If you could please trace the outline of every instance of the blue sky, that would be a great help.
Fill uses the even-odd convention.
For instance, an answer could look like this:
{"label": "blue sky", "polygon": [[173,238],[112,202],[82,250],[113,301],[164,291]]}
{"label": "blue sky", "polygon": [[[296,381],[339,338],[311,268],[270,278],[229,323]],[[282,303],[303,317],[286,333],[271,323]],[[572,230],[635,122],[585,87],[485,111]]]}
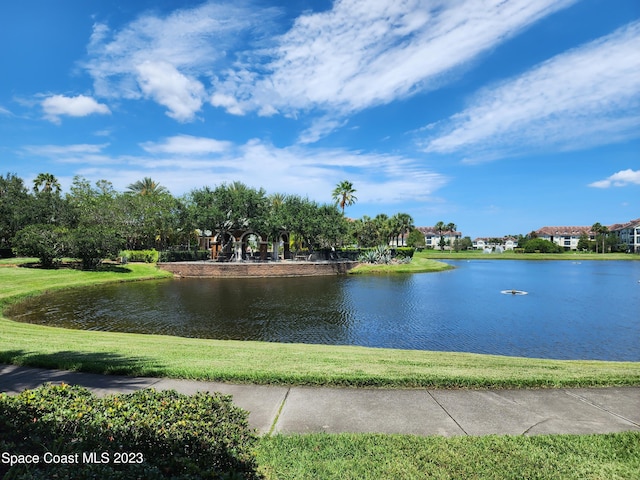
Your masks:
{"label": "blue sky", "polygon": [[343,180],[353,181],[358,201],[345,212],[351,217],[402,212],[411,213],[417,226],[431,226],[440,221],[456,223],[464,235],[475,237],[525,233],[546,225],[585,225],[623,222],[640,217],[640,3],[636,0],[492,0],[192,1],[146,1],[27,0],[0,3],[0,174],[15,173],[29,183],[42,171],[55,174],[66,191],[75,174],[93,181],[107,179],[119,190],[147,175],[179,196],[199,187],[237,181],[272,192],[298,194],[329,203],[334,185]]}

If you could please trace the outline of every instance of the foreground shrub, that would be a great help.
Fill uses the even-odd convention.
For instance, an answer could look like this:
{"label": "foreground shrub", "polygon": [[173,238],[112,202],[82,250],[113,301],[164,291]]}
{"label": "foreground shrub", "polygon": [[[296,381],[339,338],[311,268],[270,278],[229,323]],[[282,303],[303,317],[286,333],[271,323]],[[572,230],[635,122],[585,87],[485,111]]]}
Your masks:
{"label": "foreground shrub", "polygon": [[157,479],[236,478],[258,479],[254,450],[258,437],[248,426],[246,412],[233,405],[229,396],[201,393],[189,396],[170,391],[141,390],[135,393],[97,398],[85,388],[63,385],[42,387],[26,391],[15,397],[0,394],[0,451],[16,455],[38,455],[40,461],[11,465],[4,461],[0,462],[0,478],[97,478],[106,479],[133,478]]}

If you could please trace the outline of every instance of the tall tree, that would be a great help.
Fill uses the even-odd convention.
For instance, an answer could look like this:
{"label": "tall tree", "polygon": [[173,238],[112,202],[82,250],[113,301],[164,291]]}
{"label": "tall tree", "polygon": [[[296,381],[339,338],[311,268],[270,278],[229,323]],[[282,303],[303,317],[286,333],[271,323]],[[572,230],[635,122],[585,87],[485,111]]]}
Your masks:
{"label": "tall tree", "polygon": [[449,232],[450,236],[449,242],[451,243],[452,241],[451,237],[455,231],[456,231],[457,227],[454,223],[451,222],[446,225],[446,231]]}
{"label": "tall tree", "polygon": [[345,207],[353,205],[357,199],[355,195],[356,190],[354,188],[352,183],[346,180],[338,183],[332,193],[332,197],[336,204],[340,206],[344,216]]}
{"label": "tall tree", "polygon": [[446,224],[442,221],[438,221],[434,227],[434,228],[438,233],[439,237],[439,241],[438,244],[441,250],[444,250],[444,247],[446,243],[443,236],[442,237],[442,232],[446,230]]}
{"label": "tall tree", "polygon": [[398,213],[391,217],[390,221],[395,239],[396,247],[400,246],[399,245],[399,237],[404,235],[411,231],[414,227],[412,218],[409,214],[405,213]]}
{"label": "tall tree", "polygon": [[61,189],[60,183],[54,175],[49,173],[39,173],[33,182],[34,186],[33,187],[34,192],[39,193],[39,192],[50,193],[60,193]]}
{"label": "tall tree", "polygon": [[30,197],[22,179],[13,174],[7,174],[6,177],[0,175],[0,248],[7,248],[11,247],[11,240],[19,230],[30,223],[30,203],[33,197]]}
{"label": "tall tree", "polygon": [[607,227],[602,225],[598,222],[596,222],[596,223],[592,225],[592,231],[595,233],[596,237],[596,254],[597,252],[597,237],[600,236],[602,241],[602,253],[605,253],[605,245],[606,235],[609,231]]}
{"label": "tall tree", "polygon": [[137,194],[145,196],[154,195],[164,193],[168,193],[168,190],[163,186],[149,177],[144,177],[143,179],[133,183],[128,186],[128,193]]}
{"label": "tall tree", "polygon": [[60,184],[55,176],[49,173],[40,173],[33,182],[33,190],[34,194],[31,200],[31,207],[30,218],[32,224],[43,224],[60,225],[68,223],[68,214],[69,214],[67,202],[62,198]]}

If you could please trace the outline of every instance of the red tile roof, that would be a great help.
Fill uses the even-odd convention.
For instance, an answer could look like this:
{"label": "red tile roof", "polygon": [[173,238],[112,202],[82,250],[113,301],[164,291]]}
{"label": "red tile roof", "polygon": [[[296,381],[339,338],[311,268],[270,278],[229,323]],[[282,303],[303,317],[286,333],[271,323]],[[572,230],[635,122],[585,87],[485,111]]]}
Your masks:
{"label": "red tile roof", "polygon": [[558,236],[572,236],[586,234],[593,234],[591,226],[545,226],[535,231],[535,233],[539,235]]}

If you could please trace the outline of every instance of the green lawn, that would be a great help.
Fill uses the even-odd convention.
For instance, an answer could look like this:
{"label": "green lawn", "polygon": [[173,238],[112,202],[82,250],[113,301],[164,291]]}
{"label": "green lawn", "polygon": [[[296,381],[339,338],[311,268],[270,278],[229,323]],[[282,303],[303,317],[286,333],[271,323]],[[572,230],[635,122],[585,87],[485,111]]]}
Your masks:
{"label": "green lawn", "polygon": [[[367,348],[362,347],[209,340],[166,336],[73,330],[19,323],[0,316],[0,362],[34,366],[95,372],[268,384],[453,388],[598,386],[611,385],[640,385],[640,362],[556,361],[449,352],[437,352]],[[145,264],[130,264],[125,267],[113,266],[97,272],[85,272],[73,269],[45,270],[12,266],[0,266],[0,307],[27,296],[56,289],[111,282],[167,277],[167,273]]]}
{"label": "green lawn", "polygon": [[267,479],[339,479],[343,480],[390,479],[490,479],[503,480],[514,479],[603,480],[640,478],[640,431],[604,435],[550,435],[529,437],[521,436],[453,437],[420,437],[404,435],[348,434],[315,434],[267,437],[260,440],[258,459],[261,470]]}
{"label": "green lawn", "polygon": [[536,253],[516,253],[513,251],[506,251],[500,254],[496,253],[486,254],[481,251],[477,250],[462,251],[458,252],[447,250],[443,251],[437,250],[424,250],[416,255],[435,260],[442,259],[465,259],[526,260],[571,260],[575,261],[592,260],[615,260],[640,261],[640,255],[636,254],[616,253],[596,254],[592,252],[569,252],[552,254]]}
{"label": "green lawn", "polygon": [[401,274],[414,273],[429,273],[442,271],[454,268],[448,264],[431,259],[421,253],[416,253],[410,263],[402,264],[361,264],[349,271],[349,274],[378,274],[397,273]]}

